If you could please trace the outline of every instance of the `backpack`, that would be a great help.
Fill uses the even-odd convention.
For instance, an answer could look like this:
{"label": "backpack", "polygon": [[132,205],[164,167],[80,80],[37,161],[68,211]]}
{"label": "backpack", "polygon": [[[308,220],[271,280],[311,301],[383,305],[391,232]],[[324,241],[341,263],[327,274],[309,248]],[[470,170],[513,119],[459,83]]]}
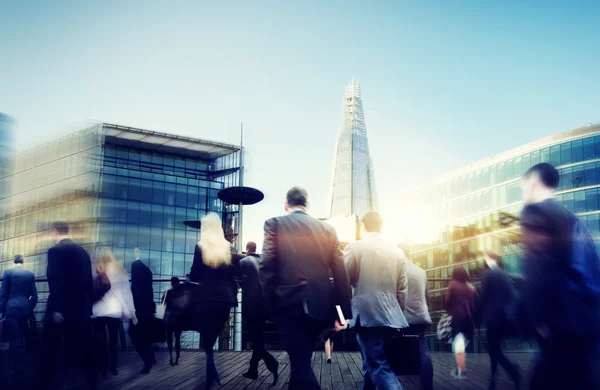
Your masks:
{"label": "backpack", "polygon": [[449,341],[452,337],[452,316],[448,315],[449,314],[444,314],[438,323],[437,328],[437,336],[440,341]]}
{"label": "backpack", "polygon": [[97,271],[97,278],[93,282],[93,287],[92,302],[95,303],[101,300],[106,293],[111,289],[111,284],[109,278],[105,272]]}

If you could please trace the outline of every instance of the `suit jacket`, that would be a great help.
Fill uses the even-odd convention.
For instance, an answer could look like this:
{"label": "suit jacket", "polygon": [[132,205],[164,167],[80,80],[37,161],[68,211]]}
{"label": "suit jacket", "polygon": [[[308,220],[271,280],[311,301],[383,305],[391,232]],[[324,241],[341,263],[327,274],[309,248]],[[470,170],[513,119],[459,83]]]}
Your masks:
{"label": "suit jacket", "polygon": [[[262,258],[259,267],[259,274],[265,306],[279,314],[297,315],[303,312],[317,320],[325,322],[333,322],[336,317],[335,305],[340,305],[346,318],[350,319],[352,315],[350,302],[351,296],[348,279],[336,233],[333,227],[310,216],[305,212],[297,210],[289,215],[266,220],[264,228],[265,233]],[[333,285],[329,281],[330,271],[333,278]]]}
{"label": "suit jacket", "polygon": [[256,254],[251,254],[241,260],[240,265],[242,276],[242,313],[244,317],[260,317],[265,315],[265,310],[261,287],[258,273],[259,271],[260,255]]}
{"label": "suit jacket", "polygon": [[406,306],[407,281],[406,270],[406,259],[401,249],[386,241],[380,233],[368,233],[363,240],[350,243],[345,247],[344,254],[351,286],[355,289],[352,301],[353,317],[353,327],[358,321],[361,327],[376,327],[407,328],[408,324],[403,312]]}
{"label": "suit jacket", "polygon": [[46,312],[47,316],[53,312],[61,313],[66,321],[73,322],[80,322],[89,320],[92,314],[92,301],[93,283],[90,257],[84,249],[69,239],[64,239],[48,251],[47,273],[49,293]]}
{"label": "suit jacket", "polygon": [[429,290],[428,289],[426,272],[421,268],[410,261],[406,261],[406,271],[408,284],[406,308],[404,312],[409,325],[429,325],[432,323],[428,307]]}
{"label": "suit jacket", "polygon": [[3,281],[0,291],[0,314],[7,318],[29,318],[37,304],[38,298],[34,273],[21,267],[4,270]]}
{"label": "suit jacket", "polygon": [[156,310],[156,305],[154,300],[153,285],[152,279],[153,277],[152,271],[140,260],[135,260],[131,266],[131,290],[133,297],[134,304],[136,312],[136,316],[140,321],[152,318]]}
{"label": "suit jacket", "polygon": [[512,324],[516,321],[517,311],[517,303],[516,292],[511,279],[508,275],[498,267],[494,267],[485,272],[482,278],[482,283],[480,291],[478,307],[478,316],[482,325],[504,327]]}
{"label": "suit jacket", "polygon": [[228,265],[222,265],[216,268],[209,267],[204,262],[201,248],[196,244],[193,264],[190,273],[190,280],[199,283],[199,286],[193,290],[194,297],[193,300],[196,303],[222,303],[232,307],[237,305],[237,285],[236,281],[240,277],[239,268],[239,257],[233,247],[231,247],[232,262]]}

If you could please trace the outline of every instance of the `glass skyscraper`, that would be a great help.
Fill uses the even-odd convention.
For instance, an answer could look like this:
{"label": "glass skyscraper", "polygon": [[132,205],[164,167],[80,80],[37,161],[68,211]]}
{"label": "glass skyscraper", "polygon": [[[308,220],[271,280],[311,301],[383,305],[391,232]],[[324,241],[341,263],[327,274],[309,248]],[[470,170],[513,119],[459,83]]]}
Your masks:
{"label": "glass skyscraper", "polygon": [[[423,202],[404,205],[418,210],[424,221],[437,232],[434,240],[411,245],[411,259],[425,269],[429,278],[442,280],[432,281],[428,285],[431,293],[430,309],[435,326],[444,312],[445,294],[448,284],[444,279],[450,278],[455,267],[462,266],[467,270],[477,286],[477,281],[484,269],[483,251],[490,249],[502,255],[507,272],[518,275],[522,273],[520,257],[522,252],[518,219],[523,206],[520,178],[527,169],[540,162],[549,162],[560,171],[560,185],[556,198],[586,223],[593,237],[600,243],[600,125],[590,125],[584,127],[539,140],[472,164],[444,175],[439,179],[417,190],[414,198]],[[474,346],[485,350],[484,337]],[[447,345],[437,344],[437,349],[448,349]],[[523,345],[513,346],[522,349]]]}
{"label": "glass skyscraper", "polygon": [[[0,216],[0,272],[11,267],[14,255],[21,254],[25,257],[25,265],[39,278],[45,278],[48,248],[53,244],[48,239],[49,224],[57,219],[70,223],[73,238],[91,254],[100,246],[109,247],[118,261],[129,271],[134,258],[133,249],[139,247],[142,253],[141,258],[151,269],[155,279],[167,279],[173,276],[184,278],[191,268],[195,246],[199,239],[198,221],[207,213],[216,212],[221,216],[226,234],[233,244],[237,245],[239,206],[225,204],[216,196],[221,189],[239,184],[240,147],[202,140],[108,124],[100,124],[15,155],[10,162],[14,168],[2,174],[0,186],[10,185],[10,190],[2,200],[7,207]],[[39,318],[45,309],[44,304],[47,293],[47,283],[38,283],[38,289],[42,292],[36,312]],[[156,282],[154,286],[155,297],[158,302],[164,290],[170,286],[168,282]],[[188,334],[188,340],[197,343],[197,334]],[[222,343],[229,342],[225,336]]]}
{"label": "glass skyscraper", "polygon": [[330,206],[330,218],[356,215],[361,218],[366,212],[378,209],[372,160],[370,156],[359,82],[352,79],[350,84],[346,87],[342,111],[342,118],[337,137],[332,176]]}

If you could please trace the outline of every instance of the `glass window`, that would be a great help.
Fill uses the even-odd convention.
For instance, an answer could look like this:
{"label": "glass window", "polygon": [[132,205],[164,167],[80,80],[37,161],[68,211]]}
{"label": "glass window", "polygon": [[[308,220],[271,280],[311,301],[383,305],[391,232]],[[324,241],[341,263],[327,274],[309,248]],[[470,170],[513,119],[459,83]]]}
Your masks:
{"label": "glass window", "polygon": [[178,253],[174,253],[173,256],[173,275],[176,275],[183,276],[187,273],[189,273],[191,266],[187,269],[185,269],[185,259],[184,254]]}
{"label": "glass window", "polygon": [[550,162],[553,166],[557,167],[557,166],[561,165],[560,146],[561,145],[555,145],[550,148]]}
{"label": "glass window", "polygon": [[130,224],[139,224],[139,212],[140,206],[138,202],[128,202],[127,211],[127,223]]}
{"label": "glass window", "polygon": [[150,249],[160,251],[162,247],[162,236],[163,236],[161,228],[156,228],[152,227],[151,232],[150,238],[151,236],[150,245]]}
{"label": "glass window", "polygon": [[140,204],[139,217],[139,221],[140,225],[149,226],[151,226],[152,222],[152,212],[151,205],[146,203],[142,203]]}
{"label": "glass window", "polygon": [[596,170],[595,163],[589,163],[584,165],[584,169],[585,185],[587,186],[594,185],[598,183],[596,174]]}
{"label": "glass window", "polygon": [[545,148],[541,150],[541,161],[539,162],[550,162],[550,152],[549,148]]}
{"label": "glass window", "polygon": [[176,191],[176,184],[169,183],[165,183],[165,203],[170,206],[171,206],[175,205]]}
{"label": "glass window", "polygon": [[598,214],[595,214],[587,216],[587,222],[588,228],[592,237],[596,237],[600,236],[600,217]]}
{"label": "glass window", "polygon": [[129,179],[128,200],[140,201],[141,191],[140,185],[141,183],[140,179],[132,178]]}
{"label": "glass window", "polygon": [[520,172],[524,173],[532,166],[531,162],[531,158],[529,153],[522,155],[522,171]]}
{"label": "glass window", "polygon": [[569,168],[565,168],[560,170],[561,175],[560,176],[559,185],[559,189],[568,189],[573,188],[573,169],[574,168],[570,167]]}
{"label": "glass window", "polygon": [[177,184],[176,189],[177,189],[176,200],[176,205],[186,206],[187,204],[187,189],[185,185]]}
{"label": "glass window", "polygon": [[175,211],[174,207],[169,206],[165,206],[164,209],[163,214],[164,212],[164,217],[163,226],[166,228],[174,228],[175,226],[175,221],[174,219],[175,215]]}
{"label": "glass window", "polygon": [[[564,165],[573,162],[571,154],[571,143],[567,142],[560,145],[560,154],[561,152],[560,164]],[[559,165],[554,165],[557,166]]]}
{"label": "glass window", "polygon": [[594,137],[595,147],[595,157],[596,159],[600,158],[600,136],[596,136]]}
{"label": "glass window", "polygon": [[[579,162],[583,160],[583,145],[582,140],[577,140],[572,142],[572,161],[575,162]],[[565,161],[561,163],[565,164]]]}
{"label": "glass window", "polygon": [[186,249],[186,232],[181,230],[177,230],[175,231],[174,248],[174,252],[185,253]]}
{"label": "glass window", "polygon": [[584,167],[580,165],[581,166],[577,166],[573,167],[573,177],[572,181],[573,185],[573,188],[578,188],[584,186],[585,181],[584,180]]}
{"label": "glass window", "polygon": [[488,210],[491,206],[491,194],[489,190],[485,191],[484,190],[482,197],[482,206],[483,210]]}
{"label": "glass window", "polygon": [[582,213],[586,211],[586,196],[585,191],[577,191],[574,193],[575,207],[575,213]]}
{"label": "glass window", "polygon": [[498,183],[501,183],[505,181],[505,162],[502,162],[498,164]]}
{"label": "glass window", "polygon": [[505,165],[505,172],[506,180],[510,180],[510,179],[514,178],[514,162],[511,158],[511,160],[508,160]]}
{"label": "glass window", "polygon": [[490,168],[490,185],[493,185],[497,183],[498,182],[497,175],[497,167],[498,166],[494,165]]}
{"label": "glass window", "polygon": [[125,245],[126,247],[131,248],[138,246],[138,226],[134,225],[128,225],[127,228],[127,233]]}
{"label": "glass window", "polygon": [[163,229],[162,242],[162,250],[164,251],[171,252],[174,250],[174,246],[173,231],[172,229]]}
{"label": "glass window", "polygon": [[585,190],[586,208],[586,212],[596,211],[599,209],[598,200],[598,190],[596,189]]}
{"label": "glass window", "polygon": [[519,177],[523,175],[522,166],[522,158],[520,157],[516,157],[514,160],[514,177]]}
{"label": "glass window", "polygon": [[461,177],[460,178],[459,195],[462,195],[466,193],[467,187],[467,183],[466,185],[467,179],[466,181],[466,176],[463,176]]}
{"label": "glass window", "polygon": [[161,205],[153,204],[152,207],[152,225],[150,226],[157,227],[163,227],[164,218],[163,213],[163,206]]}
{"label": "glass window", "polygon": [[160,275],[161,269],[160,270],[161,263],[161,259],[162,255],[160,251],[150,251],[149,258],[149,267],[153,274],[154,275]]}
{"label": "glass window", "polygon": [[176,207],[175,210],[175,228],[178,229],[185,229],[186,227],[187,226],[183,223],[187,220],[187,212],[186,208],[180,207]]}
{"label": "glass window", "polygon": [[589,137],[583,140],[583,150],[584,160],[591,160],[595,158],[594,149],[594,139],[593,137]]}
{"label": "glass window", "polygon": [[161,271],[162,275],[171,276],[169,275],[174,275],[172,271],[173,271],[173,254],[171,253],[163,252],[162,254]]}
{"label": "glass window", "polygon": [[121,224],[115,224],[113,230],[113,245],[115,246],[124,247],[125,245],[126,230],[126,226]]}
{"label": "glass window", "polygon": [[478,190],[481,189],[482,183],[482,179],[481,174],[482,174],[481,170],[479,170],[475,173],[474,178],[474,190]]}
{"label": "glass window", "polygon": [[150,249],[151,229],[148,227],[140,226],[139,228],[138,243],[138,247],[141,249],[146,250]]}
{"label": "glass window", "polygon": [[473,191],[474,185],[474,175],[473,173],[469,173],[467,176],[467,193],[469,193]]}
{"label": "glass window", "polygon": [[198,241],[198,235],[197,231],[187,231],[186,234],[186,245],[185,252],[189,254],[193,254],[195,251],[195,247]]}

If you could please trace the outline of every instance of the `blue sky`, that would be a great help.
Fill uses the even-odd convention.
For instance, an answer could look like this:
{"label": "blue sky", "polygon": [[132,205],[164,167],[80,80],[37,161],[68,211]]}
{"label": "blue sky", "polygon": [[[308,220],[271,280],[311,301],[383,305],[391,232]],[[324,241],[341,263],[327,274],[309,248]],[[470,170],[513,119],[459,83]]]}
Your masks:
{"label": "blue sky", "polygon": [[225,142],[239,142],[239,122],[244,122],[249,153],[247,184],[263,189],[267,197],[261,204],[246,208],[245,239],[262,240],[262,222],[270,216],[281,214],[284,194],[293,185],[304,185],[310,193],[314,216],[325,216],[332,158],[345,86],[353,75],[361,82],[366,122],[375,169],[379,195],[389,231],[396,236],[408,227],[399,217],[407,205],[398,201],[401,192],[424,183],[443,172],[533,140],[600,120],[600,7],[597,2],[505,1],[254,2],[145,1],[64,2],[9,1],[0,4],[0,110],[17,119],[17,147],[21,149],[68,132],[85,121],[97,120]]}

